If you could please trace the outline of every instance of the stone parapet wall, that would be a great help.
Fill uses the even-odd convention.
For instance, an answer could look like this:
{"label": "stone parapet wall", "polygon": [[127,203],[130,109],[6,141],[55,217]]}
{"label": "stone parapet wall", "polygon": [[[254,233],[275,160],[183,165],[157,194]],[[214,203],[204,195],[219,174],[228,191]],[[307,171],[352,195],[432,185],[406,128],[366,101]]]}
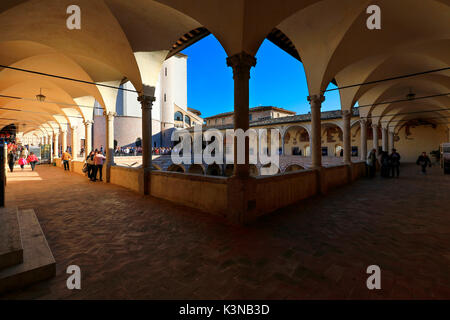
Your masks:
{"label": "stone parapet wall", "polygon": [[261,176],[256,178],[256,215],[259,216],[271,212],[275,210],[295,203],[301,200],[314,196],[317,192],[317,183],[318,185],[317,173],[313,170],[301,170],[303,171],[274,175],[276,176],[265,177]]}
{"label": "stone parapet wall", "polygon": [[165,199],[177,203],[202,210],[216,215],[225,216],[227,213],[227,178],[223,177],[214,177],[192,174],[179,173],[175,172],[152,171],[151,178],[151,195],[155,197]]}
{"label": "stone parapet wall", "polygon": [[[365,163],[361,161],[350,165],[339,165],[323,167],[319,170],[304,170],[270,176],[262,176],[242,180],[218,176],[210,176],[162,171],[152,171],[149,183],[152,196],[204,211],[211,214],[221,216],[234,223],[245,224],[255,220],[261,216],[321,193],[326,193],[332,189],[349,183],[365,175]],[[143,170],[139,168],[112,166],[110,172],[110,182],[140,193],[143,193]],[[84,175],[82,171],[84,161],[71,161],[71,171]],[[58,167],[62,167],[61,160],[57,158],[55,161]],[[105,165],[103,177],[106,171]]]}

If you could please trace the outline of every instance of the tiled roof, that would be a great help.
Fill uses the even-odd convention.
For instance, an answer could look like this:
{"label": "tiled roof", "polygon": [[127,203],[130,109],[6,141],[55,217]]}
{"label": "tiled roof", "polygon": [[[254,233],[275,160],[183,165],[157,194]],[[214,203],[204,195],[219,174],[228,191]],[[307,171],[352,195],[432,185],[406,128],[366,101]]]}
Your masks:
{"label": "tiled roof", "polygon": [[[264,111],[271,110],[277,111],[294,115],[296,114],[296,112],[281,108],[272,106],[260,106],[258,107],[254,107],[249,109],[250,112]],[[221,113],[213,116],[204,118],[205,120],[209,119],[220,118],[226,116],[232,115],[235,113],[233,112],[224,112],[226,113]]]}
{"label": "tiled roof", "polygon": [[[298,115],[276,118],[272,118],[268,119],[251,121],[250,123],[250,127],[271,125],[291,123],[302,122],[307,122],[311,121],[311,114],[310,113],[306,114]],[[335,110],[329,111],[321,112],[321,120],[340,119],[342,115],[341,110]],[[211,128],[215,128],[219,130],[230,129],[234,129],[234,124],[228,124],[224,125],[219,125],[203,126],[204,130]],[[359,116],[359,108],[353,108],[353,112],[352,116]],[[190,129],[193,130],[193,128]]]}

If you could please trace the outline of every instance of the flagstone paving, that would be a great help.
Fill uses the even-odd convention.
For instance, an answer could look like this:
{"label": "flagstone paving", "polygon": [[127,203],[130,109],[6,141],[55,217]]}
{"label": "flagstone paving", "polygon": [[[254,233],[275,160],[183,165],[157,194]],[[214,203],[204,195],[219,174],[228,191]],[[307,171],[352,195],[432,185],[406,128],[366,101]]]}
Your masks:
{"label": "flagstone paving", "polygon": [[[427,176],[420,175],[416,166],[403,167],[401,179],[363,179],[322,196],[315,197],[276,212],[247,227],[230,226],[221,219],[196,210],[140,195],[115,185],[89,182],[85,177],[50,166],[38,166],[36,173],[18,170],[10,176],[7,187],[7,204],[35,210],[57,262],[57,275],[54,279],[0,297],[6,299],[279,299],[400,299],[408,298],[425,299],[450,299],[450,175],[444,176],[439,168],[434,167]],[[80,266],[82,274],[81,290],[68,290],[66,286],[66,267],[74,264]],[[367,290],[366,283],[368,276],[366,270],[369,265],[378,265],[381,269],[381,290]]]}

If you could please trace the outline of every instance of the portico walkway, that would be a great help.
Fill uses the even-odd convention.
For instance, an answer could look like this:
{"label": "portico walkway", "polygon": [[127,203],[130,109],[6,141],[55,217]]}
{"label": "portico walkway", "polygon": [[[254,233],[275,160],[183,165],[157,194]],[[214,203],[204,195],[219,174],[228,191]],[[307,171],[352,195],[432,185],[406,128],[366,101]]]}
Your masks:
{"label": "portico walkway", "polygon": [[[56,260],[57,266],[57,278],[2,297],[7,298],[74,299],[97,298],[212,299],[262,299],[345,298],[450,298],[450,217],[448,203],[450,176],[445,176],[435,167],[429,176],[418,175],[416,166],[404,167],[401,179],[385,180],[378,178],[372,181],[363,179],[334,191],[323,197],[316,197],[277,212],[246,228],[230,226],[207,214],[159,200],[141,196],[118,186],[90,182],[82,176],[49,166],[38,166],[36,174],[19,170],[11,175],[7,187],[8,204],[35,210]],[[82,289],[71,291],[66,288],[66,267],[72,264],[80,265],[82,273]],[[366,287],[366,267],[374,264],[380,266],[382,291],[369,291]]]}

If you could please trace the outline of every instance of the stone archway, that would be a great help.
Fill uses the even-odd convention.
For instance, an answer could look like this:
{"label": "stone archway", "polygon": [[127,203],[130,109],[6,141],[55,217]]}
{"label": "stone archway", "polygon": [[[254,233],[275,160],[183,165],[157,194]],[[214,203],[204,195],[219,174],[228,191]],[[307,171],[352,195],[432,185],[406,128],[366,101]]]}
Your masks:
{"label": "stone archway", "polygon": [[304,170],[304,167],[301,166],[296,164],[292,164],[288,166],[284,171],[285,173],[289,172],[293,172],[297,171]]}
{"label": "stone archway", "polygon": [[174,164],[172,164],[168,167],[167,171],[176,172],[184,173],[185,171],[184,167],[180,165]]}
{"label": "stone archway", "polygon": [[222,170],[220,166],[215,163],[207,166],[206,175],[215,176],[221,176],[222,174]]}
{"label": "stone archway", "polygon": [[199,164],[193,164],[189,167],[188,172],[188,173],[195,174],[205,175],[205,171],[203,166]]}

